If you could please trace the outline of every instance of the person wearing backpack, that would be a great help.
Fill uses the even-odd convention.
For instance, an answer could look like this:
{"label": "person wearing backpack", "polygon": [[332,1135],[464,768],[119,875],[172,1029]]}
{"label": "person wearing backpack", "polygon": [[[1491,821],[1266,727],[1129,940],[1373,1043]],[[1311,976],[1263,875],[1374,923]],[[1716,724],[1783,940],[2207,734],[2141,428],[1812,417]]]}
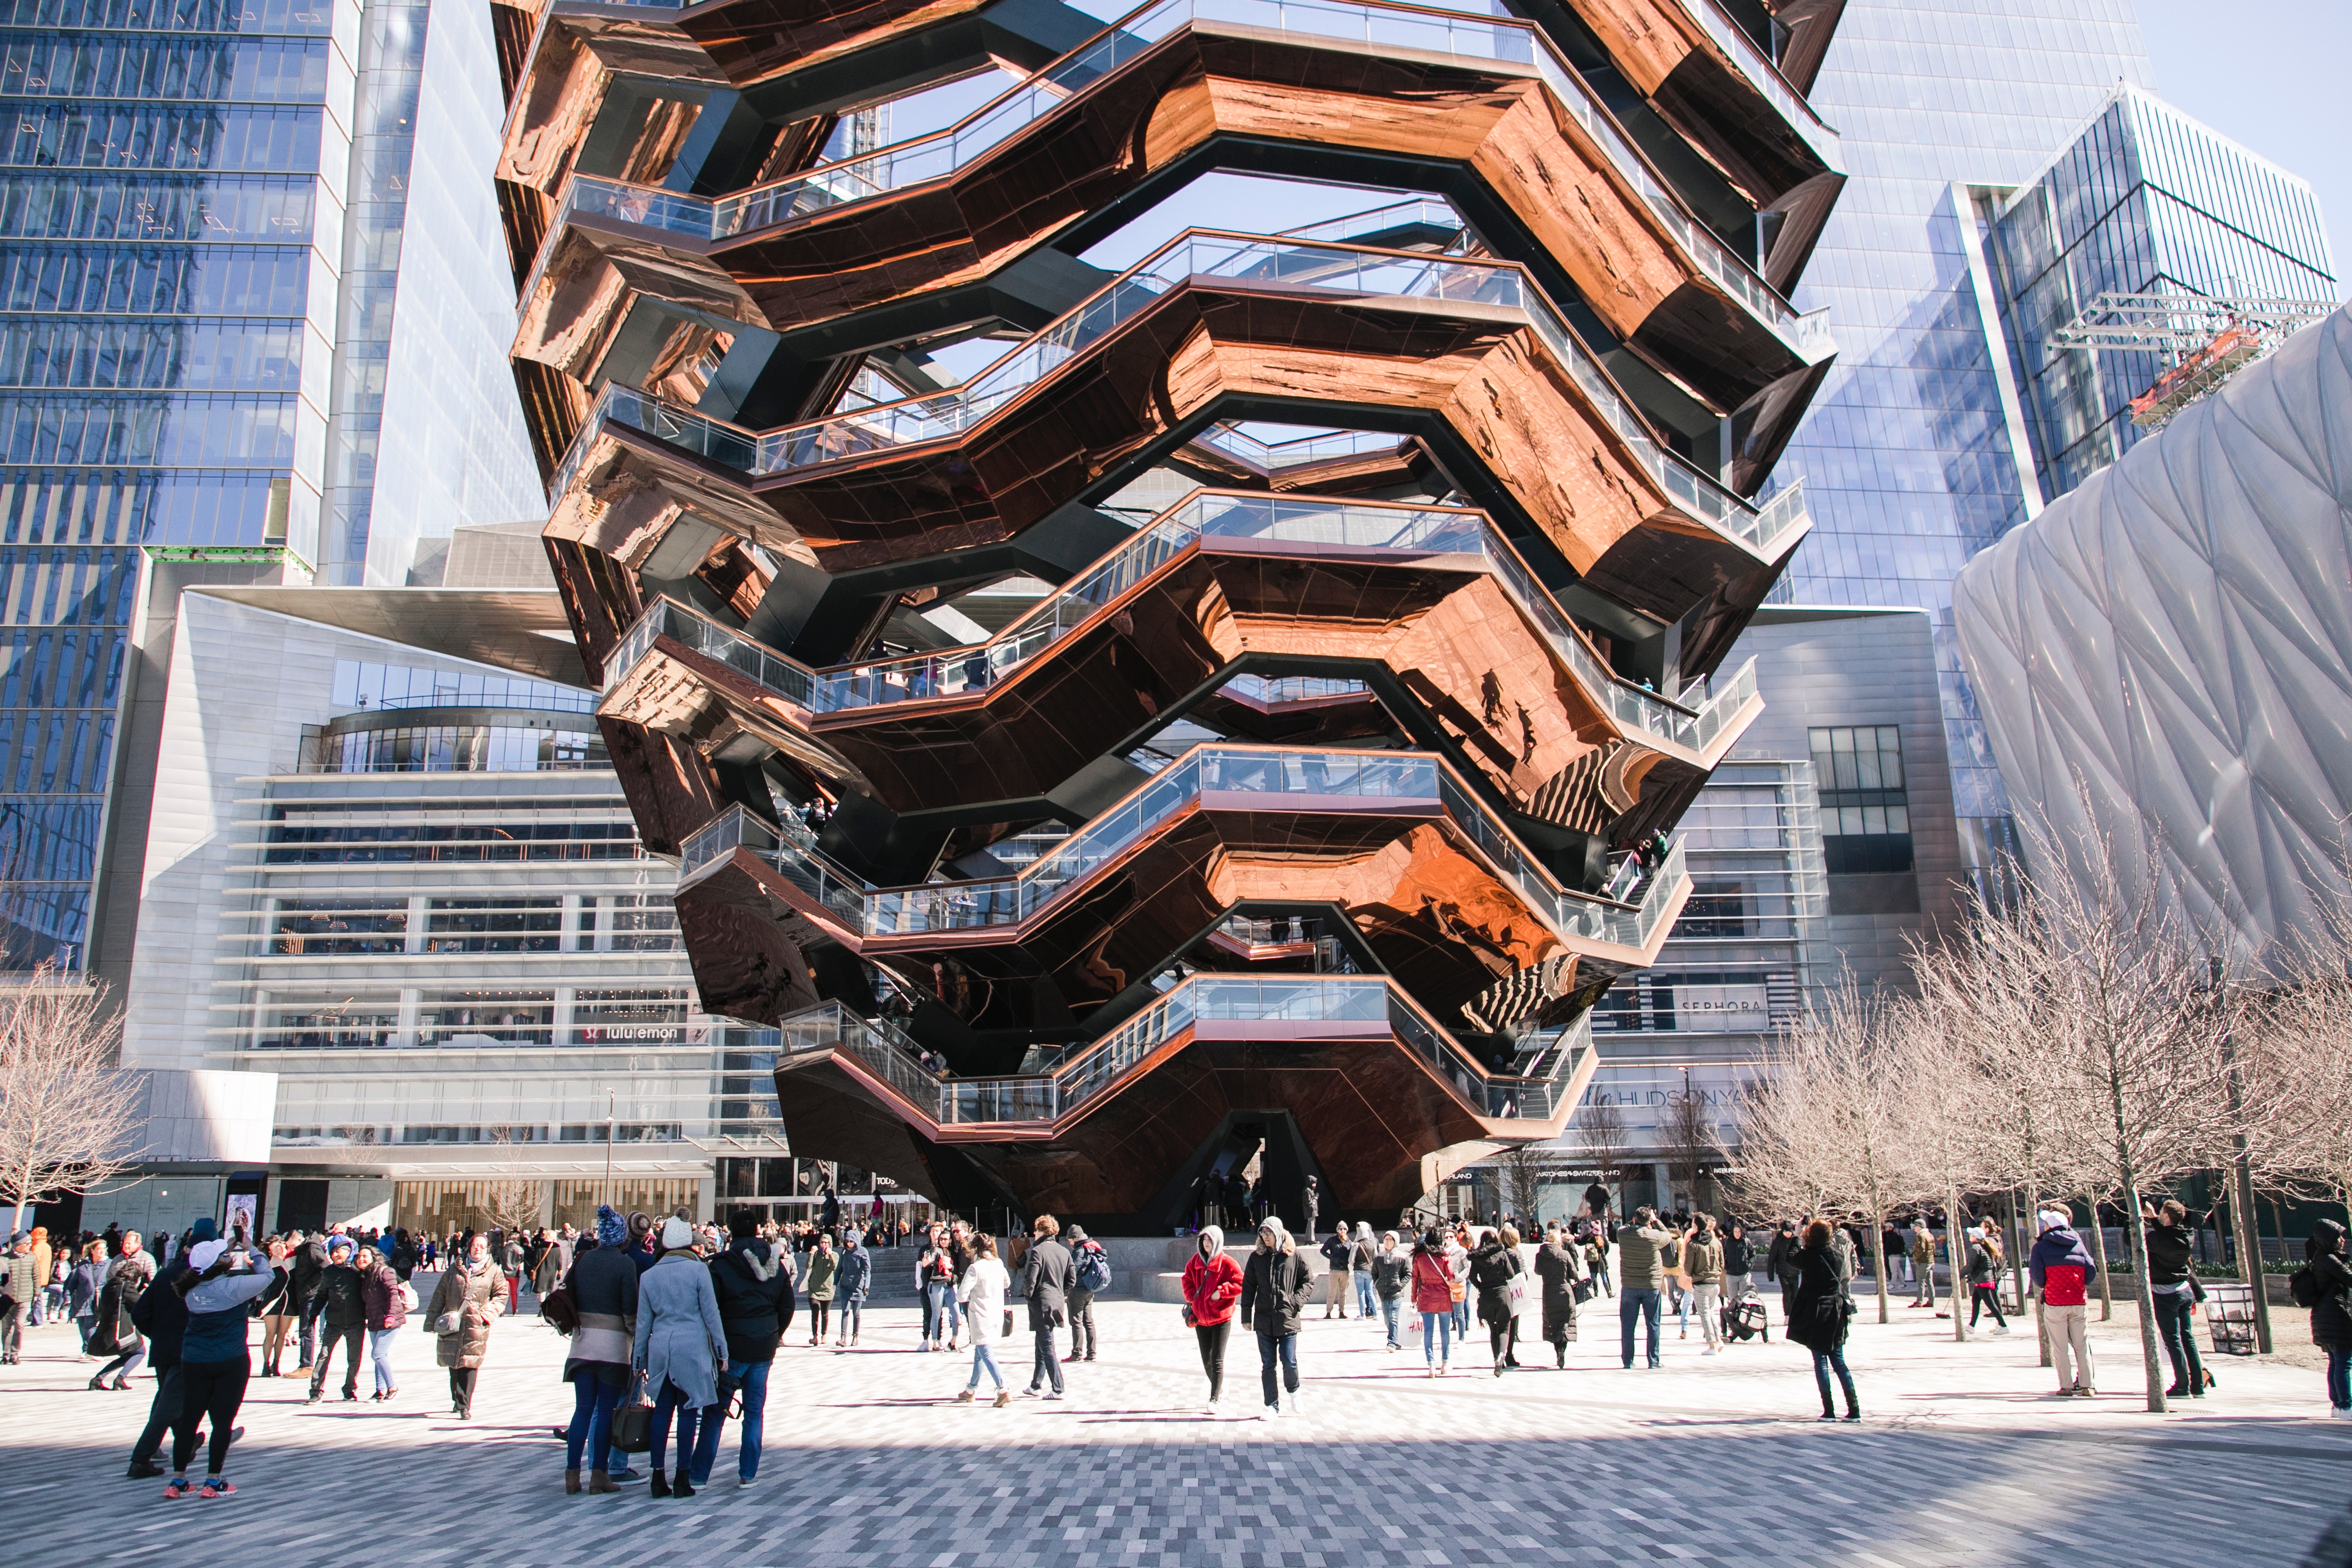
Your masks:
{"label": "person wearing backpack", "polygon": [[2306,1263],[2290,1280],[2291,1295],[2297,1304],[2310,1308],[2313,1341],[2326,1355],[2326,1383],[2332,1419],[2352,1420],[2352,1258],[2347,1258],[2347,1228],[2335,1220],[2324,1218],[2315,1221],[2305,1246]]}
{"label": "person wearing backpack", "polygon": [[2029,1276],[2042,1300],[2042,1319],[2059,1383],[2059,1397],[2090,1397],[2095,1394],[2095,1367],[2087,1340],[2087,1290],[2098,1268],[2063,1212],[2046,1209],[2038,1215],[2039,1236],[2029,1256]]}
{"label": "person wearing backpack", "polygon": [[1073,1224],[1064,1235],[1073,1252],[1073,1287],[1067,1294],[1067,1310],[1071,1329],[1071,1352],[1066,1362],[1096,1361],[1100,1341],[1092,1310],[1095,1295],[1109,1287],[1112,1276],[1106,1249],[1088,1237],[1083,1227]]}
{"label": "person wearing backpack", "polygon": [[1848,1286],[1832,1247],[1832,1228],[1827,1220],[1814,1219],[1808,1227],[1796,1256],[1797,1289],[1788,1309],[1788,1337],[1810,1349],[1822,1405],[1821,1421],[1835,1420],[1831,1377],[1833,1370],[1845,1401],[1845,1421],[1861,1420],[1856,1387],[1843,1353],[1854,1310]]}

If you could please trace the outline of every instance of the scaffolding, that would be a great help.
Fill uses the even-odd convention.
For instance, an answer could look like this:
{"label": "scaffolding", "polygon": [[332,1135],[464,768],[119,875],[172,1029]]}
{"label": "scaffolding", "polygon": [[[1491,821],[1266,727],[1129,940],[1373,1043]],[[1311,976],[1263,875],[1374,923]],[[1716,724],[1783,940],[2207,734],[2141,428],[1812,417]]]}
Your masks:
{"label": "scaffolding", "polygon": [[2239,370],[2273,350],[2296,330],[2336,309],[2335,301],[2269,296],[2208,296],[2185,289],[2136,293],[2104,291],[2074,320],[2052,333],[2052,347],[2123,353],[2159,353],[2167,357],[2169,368],[2129,405],[2134,425],[2146,428],[2159,428],[2183,409],[2221,386]]}

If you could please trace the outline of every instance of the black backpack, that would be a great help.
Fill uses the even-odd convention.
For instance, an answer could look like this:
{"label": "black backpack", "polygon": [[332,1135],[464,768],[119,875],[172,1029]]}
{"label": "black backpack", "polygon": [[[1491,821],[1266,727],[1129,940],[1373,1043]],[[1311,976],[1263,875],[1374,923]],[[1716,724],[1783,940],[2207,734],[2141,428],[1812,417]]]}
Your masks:
{"label": "black backpack", "polygon": [[2291,1299],[2296,1307],[2308,1310],[2317,1308],[2323,1300],[2319,1279],[2314,1268],[2307,1263],[2290,1275],[2288,1288]]}

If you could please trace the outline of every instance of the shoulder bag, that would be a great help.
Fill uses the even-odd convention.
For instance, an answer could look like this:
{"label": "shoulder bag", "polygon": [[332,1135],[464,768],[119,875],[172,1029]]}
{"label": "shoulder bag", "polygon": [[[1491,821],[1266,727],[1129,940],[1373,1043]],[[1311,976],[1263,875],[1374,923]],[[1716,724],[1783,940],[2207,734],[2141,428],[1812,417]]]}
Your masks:
{"label": "shoulder bag", "polygon": [[653,1406],[646,1397],[641,1376],[634,1386],[631,1399],[615,1409],[611,1418],[609,1445],[617,1451],[633,1454],[646,1452],[650,1447],[650,1432]]}

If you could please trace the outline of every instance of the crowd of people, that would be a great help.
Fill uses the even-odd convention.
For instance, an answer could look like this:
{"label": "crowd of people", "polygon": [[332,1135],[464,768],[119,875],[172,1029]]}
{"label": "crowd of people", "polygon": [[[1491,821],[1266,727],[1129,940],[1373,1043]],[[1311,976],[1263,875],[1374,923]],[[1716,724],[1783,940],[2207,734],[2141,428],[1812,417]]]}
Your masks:
{"label": "crowd of people", "polygon": [[[833,1214],[786,1226],[740,1215],[725,1227],[602,1208],[590,1230],[283,1233],[252,1240],[204,1220],[151,1250],[138,1233],[110,1230],[58,1245],[41,1230],[16,1233],[0,1267],[0,1360],[18,1361],[26,1326],[62,1315],[77,1327],[93,1392],[125,1392],[142,1367],[154,1377],[149,1417],[129,1457],[131,1478],[169,1477],[165,1497],[224,1496],[259,1318],[258,1377],[306,1377],[308,1404],[322,1400],[341,1349],[341,1399],[357,1403],[364,1353],[376,1403],[400,1396],[391,1345],[413,1314],[434,1337],[455,1418],[469,1419],[493,1325],[529,1283],[541,1318],[565,1335],[573,1414],[562,1428],[566,1492],[612,1493],[642,1478],[656,1497],[690,1498],[711,1479],[727,1424],[736,1422],[738,1485],[757,1479],[771,1368],[803,1310],[809,1346],[856,1349],[884,1247],[897,1249],[923,1310],[918,1352],[971,1352],[958,1402],[1015,1397],[1002,1356],[1021,1310],[1033,1344],[1026,1397],[1065,1398],[1066,1367],[1102,1353],[1093,1302],[1112,1285],[1110,1255],[1082,1228],[1043,1215],[1009,1244],[958,1220],[909,1227]],[[1498,1379],[1520,1368],[1522,1323],[1532,1324],[1564,1368],[1586,1306],[1613,1297],[1622,1367],[1660,1367],[1666,1319],[1685,1341],[1696,1317],[1704,1356],[1773,1331],[1753,1280],[1759,1270],[1779,1283],[1781,1335],[1810,1352],[1823,1421],[1861,1420],[1859,1392],[1844,1356],[1864,1235],[1822,1216],[1782,1222],[1760,1247],[1736,1219],[1641,1207],[1621,1225],[1601,1213],[1522,1229],[1514,1218],[1429,1225],[1418,1236],[1357,1224],[1303,1244],[1277,1214],[1264,1215],[1241,1258],[1215,1224],[1200,1228],[1181,1275],[1183,1320],[1196,1338],[1210,1416],[1223,1410],[1225,1356],[1234,1322],[1257,1341],[1260,1420],[1300,1414],[1299,1332],[1319,1292],[1326,1318],[1377,1320],[1390,1354],[1407,1352],[1417,1317],[1424,1376],[1446,1377],[1471,1356],[1472,1319],[1486,1331],[1486,1371]],[[2097,1392],[2087,1312],[2099,1266],[2063,1211],[2040,1212],[2023,1260],[2062,1397]],[[2012,1264],[2001,1228],[1991,1221],[1937,1231],[1924,1216],[1881,1238],[1888,1268],[1916,1279],[1915,1306],[1941,1306],[1937,1265],[1959,1268],[1972,1311],[2007,1333],[1999,1287]],[[2192,1226],[2171,1201],[2145,1215],[2151,1295],[2178,1396],[2201,1397],[2217,1384],[2196,1350]],[[2311,1236],[2306,1281],[2315,1342],[2327,1352],[2330,1414],[2352,1420],[2352,1269],[2344,1227],[2323,1220]],[[409,1276],[435,1263],[424,1300]],[[206,1458],[201,1486],[188,1475],[198,1452]]]}

